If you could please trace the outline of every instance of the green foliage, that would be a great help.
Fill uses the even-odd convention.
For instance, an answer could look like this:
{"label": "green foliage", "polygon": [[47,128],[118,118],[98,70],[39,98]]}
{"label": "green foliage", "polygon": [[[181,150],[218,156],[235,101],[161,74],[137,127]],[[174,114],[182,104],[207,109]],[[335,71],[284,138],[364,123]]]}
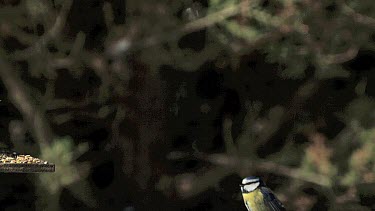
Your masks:
{"label": "green foliage", "polygon": [[[63,137],[54,140],[53,144],[48,148],[43,148],[41,152],[41,158],[55,164],[56,168],[54,173],[48,174],[39,174],[38,176],[40,184],[48,191],[48,194],[55,195],[60,193],[63,188],[69,189],[77,198],[91,206],[95,206],[95,200],[94,202],[90,191],[90,187],[87,181],[84,180],[88,173],[90,166],[88,163],[78,163],[74,160],[89,149],[87,143],[76,146],[74,145],[73,140],[69,137]],[[49,198],[47,195],[45,197]]]}
{"label": "green foliage", "polygon": [[87,168],[77,168],[74,163],[76,156],[81,154],[87,151],[87,144],[81,144],[74,148],[73,141],[69,136],[64,138],[56,139],[53,144],[50,148],[43,148],[41,152],[41,158],[50,162],[54,163],[57,167],[55,173],[51,174],[40,174],[40,181],[48,188],[51,193],[54,193],[60,190],[61,188],[69,185],[80,179],[80,175],[86,174],[85,169],[87,170]]}
{"label": "green foliage", "polygon": [[301,164],[301,168],[304,173],[308,175],[311,174],[319,174],[325,176],[329,180],[331,185],[333,180],[337,174],[337,170],[334,164],[331,160],[332,154],[332,149],[328,148],[325,143],[324,136],[317,134],[311,138],[312,143],[305,149],[306,153]]}
{"label": "green foliage", "polygon": [[[355,21],[347,11],[352,9],[343,2],[329,1],[307,4],[299,2],[284,1],[280,4],[274,5],[271,3],[267,6],[261,6],[261,2],[255,1],[251,1],[248,5],[244,5],[240,8],[245,11],[238,14],[247,24],[242,23],[236,20],[228,20],[221,23],[228,32],[233,36],[243,40],[245,46],[263,38],[269,39],[269,32],[273,32],[272,39],[278,36],[283,38],[277,39],[273,42],[268,42],[260,49],[266,54],[269,61],[281,64],[282,76],[288,78],[303,78],[306,67],[311,66],[315,68],[315,76],[321,79],[339,77],[349,77],[349,72],[343,69],[340,64],[354,57],[359,48],[366,46],[372,41],[367,36],[371,26],[361,25],[357,25],[357,27],[350,27],[349,23]],[[213,10],[230,6],[236,5],[236,1],[211,1]],[[291,14],[279,15],[282,9],[288,10]],[[369,6],[366,11],[374,11],[373,6]],[[357,5],[353,2],[349,3],[355,8]],[[335,12],[326,8],[336,8]],[[217,35],[223,37],[223,32]],[[275,8],[279,8],[277,12],[275,13]]]}
{"label": "green foliage", "polygon": [[358,183],[371,183],[375,182],[375,129],[370,129],[366,130],[364,129],[360,129],[358,138],[361,144],[360,147],[355,150],[352,154],[349,159],[349,169],[347,173],[343,179],[343,184],[350,186],[354,185]]}

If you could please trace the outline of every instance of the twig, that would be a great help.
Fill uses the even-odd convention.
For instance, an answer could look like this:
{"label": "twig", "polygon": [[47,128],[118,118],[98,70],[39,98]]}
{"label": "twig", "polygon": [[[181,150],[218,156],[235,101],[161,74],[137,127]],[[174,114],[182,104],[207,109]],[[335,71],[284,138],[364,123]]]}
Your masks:
{"label": "twig", "polygon": [[360,14],[361,13],[358,13],[350,7],[344,3],[342,3],[342,6],[345,14],[349,15],[358,23],[370,26],[370,27],[375,28],[375,18],[374,18]]}
{"label": "twig", "polygon": [[178,39],[182,35],[200,30],[208,27],[220,22],[241,12],[241,8],[249,4],[245,1],[241,2],[241,3],[227,7],[219,11],[198,19],[190,22],[178,29],[155,35],[145,38],[135,42],[131,42],[128,37],[124,37],[118,40],[108,47],[107,52],[108,54],[114,56],[113,54],[120,54],[124,53],[129,50],[139,50],[143,49],[162,43],[166,41]]}
{"label": "twig", "polygon": [[110,143],[106,146],[106,150],[113,149],[111,148],[118,147],[120,144],[120,128],[119,128],[121,123],[124,119],[126,116],[126,111],[124,107],[118,104],[116,114],[112,123],[111,129],[112,139]]}
{"label": "twig", "polygon": [[236,154],[237,150],[232,137],[232,120],[228,118],[225,118],[223,122],[223,136],[226,150],[228,154]]}
{"label": "twig", "polygon": [[300,86],[294,95],[291,101],[284,111],[281,112],[281,116],[277,119],[273,119],[271,123],[268,124],[274,124],[270,126],[267,126],[267,130],[259,137],[258,137],[255,148],[259,147],[257,146],[265,145],[269,140],[280,128],[283,125],[289,121],[293,120],[301,110],[306,100],[313,95],[316,91],[319,85],[319,81],[315,79],[310,79]]}
{"label": "twig", "polygon": [[0,34],[3,35],[5,36],[3,37],[9,37],[13,36],[14,37],[20,42],[25,45],[29,45],[33,44],[37,40],[37,36],[28,34],[19,28],[19,27],[6,22],[2,22],[4,23],[0,23]]}
{"label": "twig", "polygon": [[287,111],[284,116],[285,118],[279,123],[281,124],[285,123],[287,121],[296,117],[296,116],[301,110],[305,101],[313,95],[317,90],[319,86],[319,81],[313,78],[313,79],[308,80],[303,84],[299,87],[292,99]]}
{"label": "twig", "polygon": [[[329,180],[323,175],[313,173],[305,174],[300,169],[291,168],[283,165],[268,161],[257,160],[255,161],[245,158],[233,156],[225,154],[211,154],[195,153],[190,155],[202,160],[209,162],[216,166],[200,174],[177,175],[176,180],[177,192],[184,198],[196,195],[214,186],[223,178],[234,173],[241,173],[242,170],[247,170],[247,172],[251,172],[258,171],[280,175],[291,178],[325,187],[330,187],[331,184]],[[170,159],[175,156],[179,158],[186,156],[188,153],[179,152],[175,152],[174,155],[169,156]]]}
{"label": "twig", "polygon": [[225,154],[212,154],[208,155],[200,153],[195,155],[198,158],[209,162],[216,165],[234,169],[252,169],[249,171],[253,171],[257,170],[265,172],[270,173],[281,175],[291,178],[296,179],[303,181],[313,183],[322,186],[328,187],[330,184],[329,180],[323,175],[311,173],[308,175],[304,174],[298,169],[292,168],[279,164],[270,161],[256,160],[254,161],[246,158],[233,156]]}
{"label": "twig", "polygon": [[330,187],[330,182],[328,178],[323,175],[313,173],[309,173],[308,175],[303,173],[301,170],[292,168],[272,162],[268,161],[258,161],[255,163],[249,163],[251,167],[252,164],[256,169],[269,173],[272,173],[285,176],[291,178],[303,181],[308,182],[325,187]]}
{"label": "twig", "polygon": [[209,188],[216,186],[222,179],[223,178],[233,173],[233,170],[228,170],[227,168],[219,167],[214,167],[204,172],[204,174],[196,175],[189,174],[187,175],[179,175],[175,178],[176,182],[176,186],[177,192],[182,198],[188,198],[196,195],[208,189]]}
{"label": "twig", "polygon": [[14,59],[21,60],[28,58],[33,55],[36,53],[34,52],[40,52],[43,47],[49,42],[60,34],[64,27],[66,22],[67,16],[73,1],[71,0],[65,0],[63,4],[60,13],[56,18],[55,22],[52,28],[45,34],[33,45],[24,50],[16,52],[13,54]]}
{"label": "twig", "polygon": [[357,56],[359,49],[358,47],[351,47],[346,51],[342,53],[334,54],[323,55],[320,57],[324,58],[324,62],[326,65],[333,64],[340,64],[348,61],[352,59]]}
{"label": "twig", "polygon": [[0,76],[5,86],[8,91],[8,95],[10,99],[15,106],[20,112],[27,123],[35,139],[39,144],[40,148],[44,147],[49,146],[54,136],[51,128],[49,124],[46,119],[44,114],[40,108],[38,108],[36,104],[30,95],[27,90],[29,90],[17,74],[15,70],[11,67],[9,63],[0,58]]}
{"label": "twig", "polygon": [[322,186],[328,187],[330,184],[330,182],[325,176],[318,174],[309,173],[309,175],[304,174],[298,169],[291,168],[286,166],[269,161],[257,160],[252,160],[245,158],[241,157],[237,157],[225,154],[214,154],[208,155],[200,154],[199,158],[210,162],[216,165],[233,168],[240,169],[251,169],[251,171],[257,170],[265,172],[270,173],[276,174],[299,180],[316,184]]}

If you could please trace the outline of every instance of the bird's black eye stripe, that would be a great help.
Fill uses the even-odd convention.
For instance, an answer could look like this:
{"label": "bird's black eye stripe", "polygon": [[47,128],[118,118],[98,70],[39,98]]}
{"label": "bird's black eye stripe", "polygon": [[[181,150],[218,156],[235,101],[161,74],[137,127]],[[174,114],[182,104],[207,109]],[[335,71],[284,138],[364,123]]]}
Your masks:
{"label": "bird's black eye stripe", "polygon": [[240,187],[244,187],[243,186],[255,183],[259,182],[260,181],[256,181],[252,182],[249,182],[244,184],[240,184]]}

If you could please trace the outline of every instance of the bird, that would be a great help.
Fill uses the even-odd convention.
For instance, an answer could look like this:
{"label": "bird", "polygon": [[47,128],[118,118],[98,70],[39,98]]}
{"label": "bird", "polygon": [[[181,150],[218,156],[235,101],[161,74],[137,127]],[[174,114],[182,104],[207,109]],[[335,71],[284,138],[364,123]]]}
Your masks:
{"label": "bird", "polygon": [[282,211],[286,210],[284,206],[280,201],[274,194],[259,177],[254,176],[250,176],[243,179],[240,185],[241,190],[244,202],[246,207],[248,211]]}

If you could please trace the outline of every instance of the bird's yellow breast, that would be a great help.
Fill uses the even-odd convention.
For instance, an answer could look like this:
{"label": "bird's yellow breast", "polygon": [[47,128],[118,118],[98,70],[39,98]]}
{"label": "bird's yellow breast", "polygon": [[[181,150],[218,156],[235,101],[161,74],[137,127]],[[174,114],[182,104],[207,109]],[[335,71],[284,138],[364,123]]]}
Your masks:
{"label": "bird's yellow breast", "polygon": [[242,193],[245,205],[249,211],[266,211],[268,210],[264,203],[263,195],[259,189],[257,189],[249,193]]}

